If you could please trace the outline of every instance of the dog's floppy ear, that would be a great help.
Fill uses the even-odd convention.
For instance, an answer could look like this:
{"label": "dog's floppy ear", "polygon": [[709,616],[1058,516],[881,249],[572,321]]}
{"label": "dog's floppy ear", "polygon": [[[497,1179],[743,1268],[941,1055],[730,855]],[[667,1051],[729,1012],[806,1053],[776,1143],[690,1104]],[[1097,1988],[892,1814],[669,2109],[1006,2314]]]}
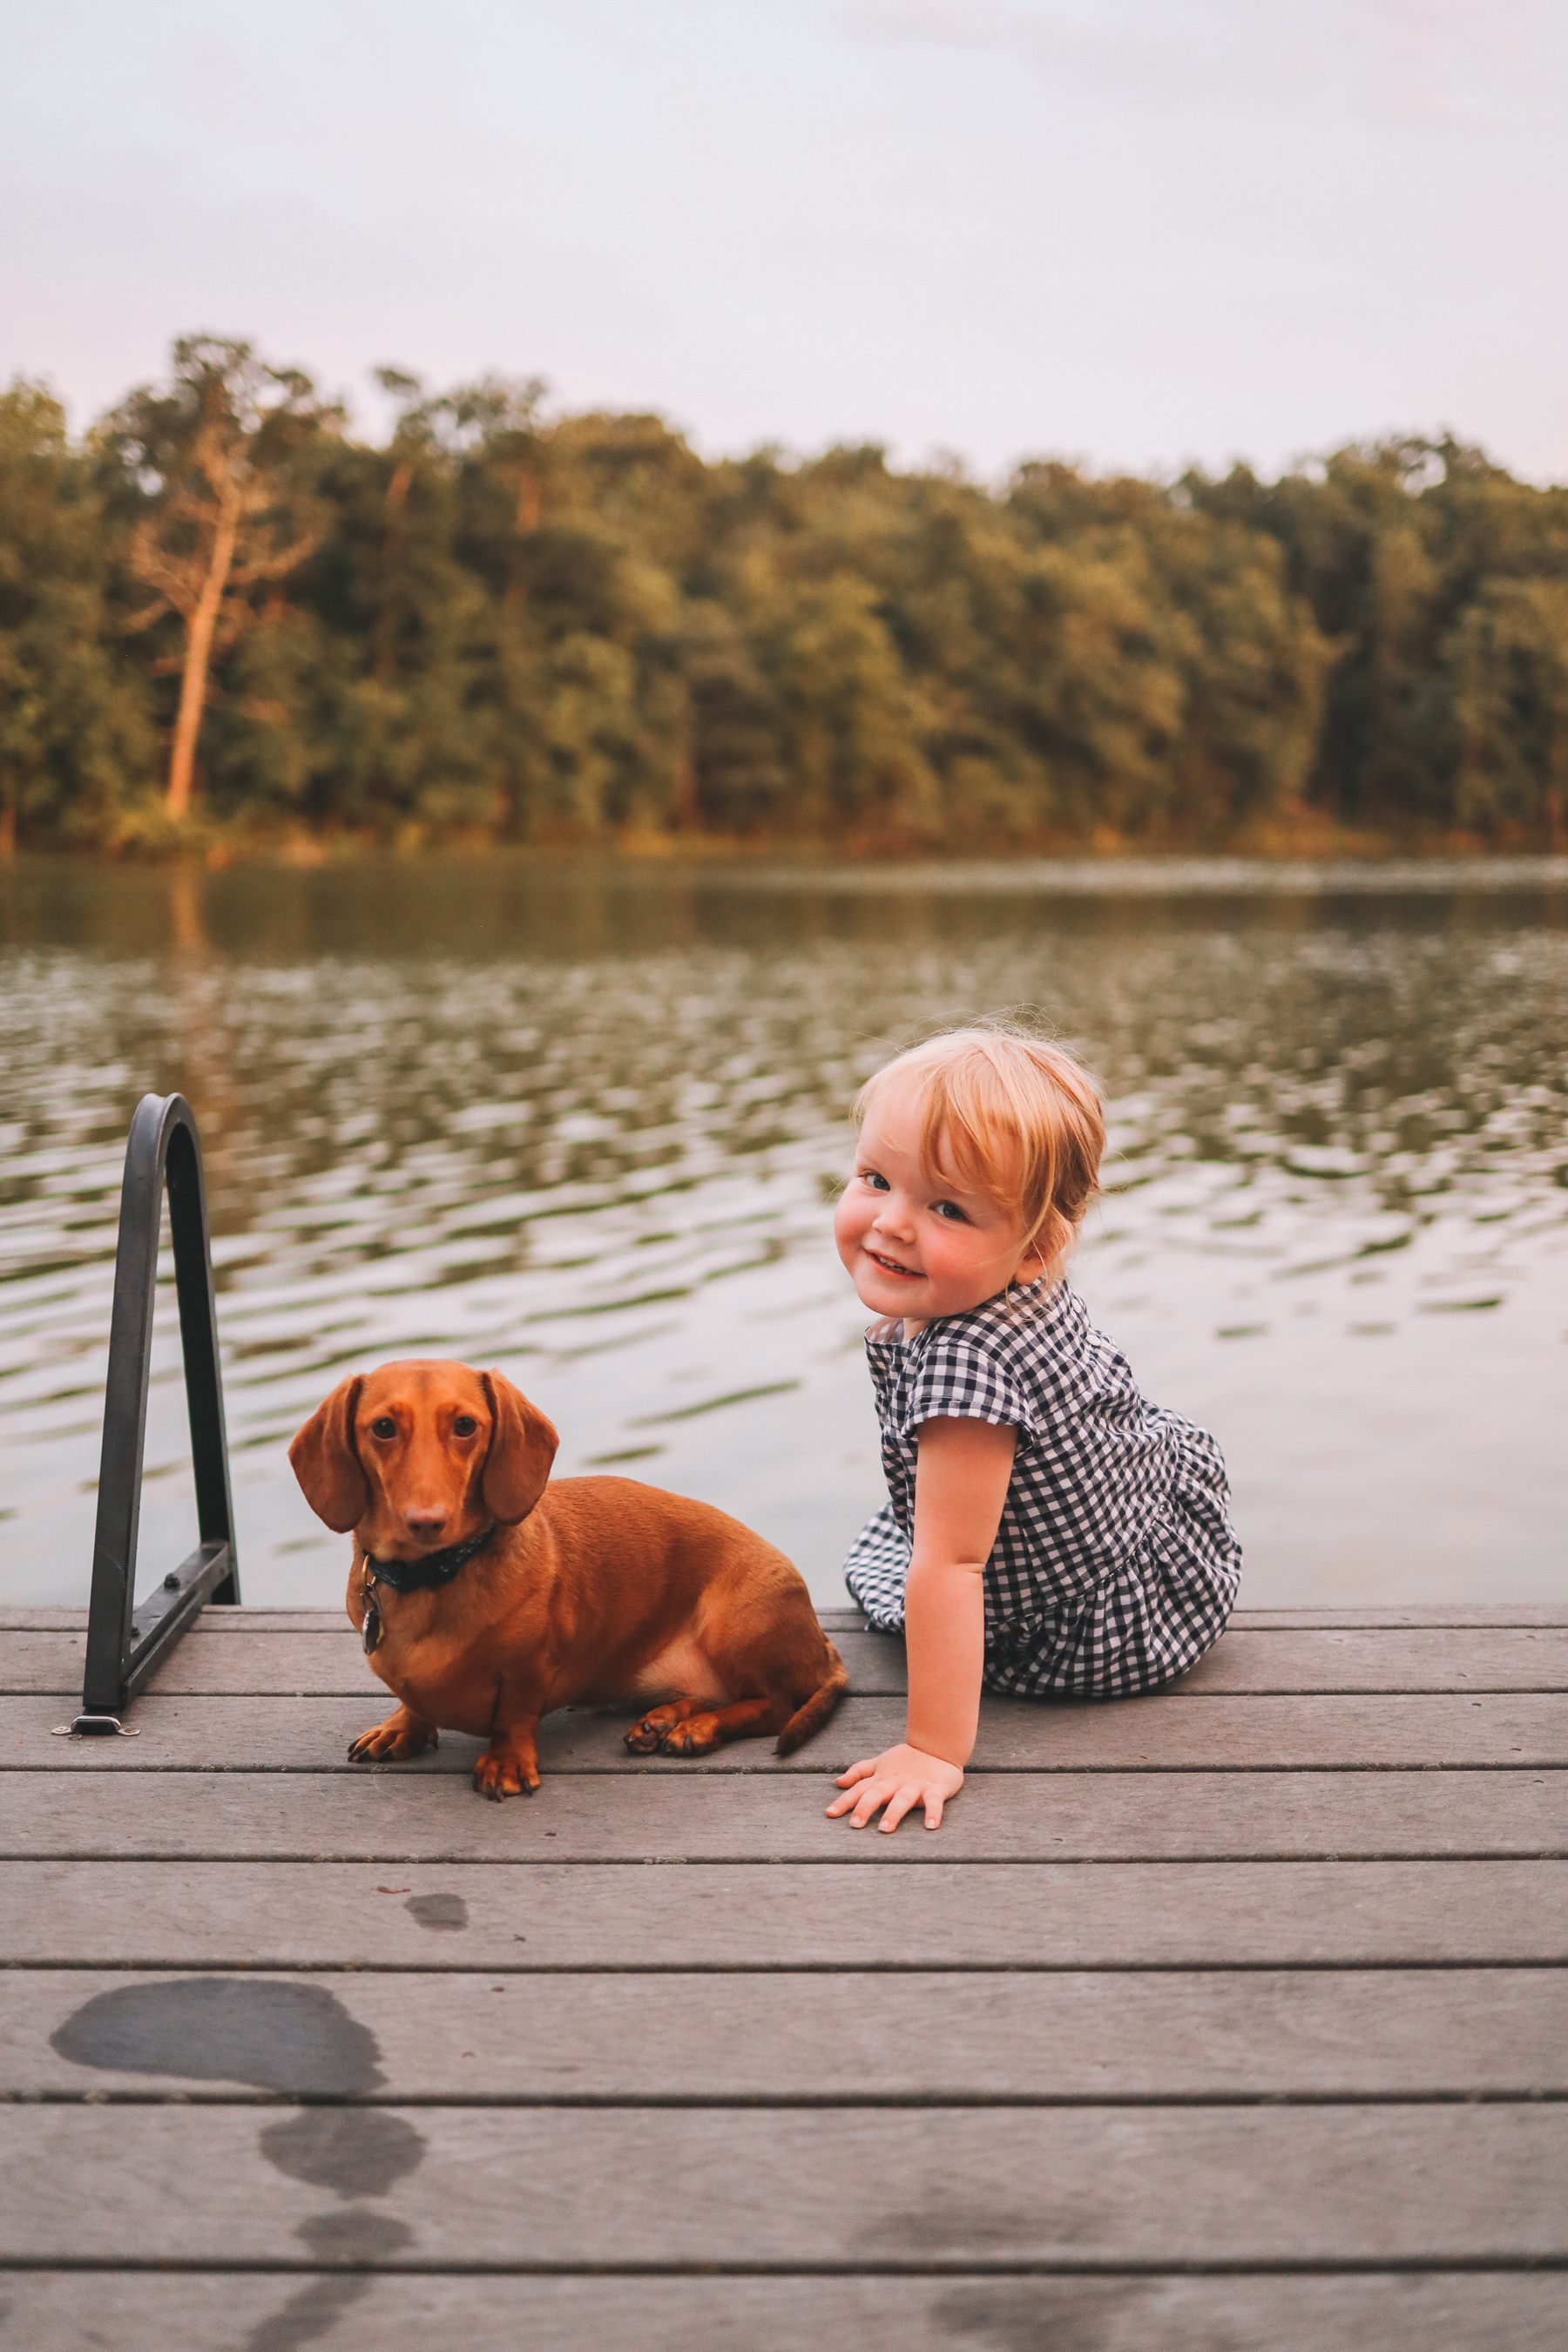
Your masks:
{"label": "dog's floppy ear", "polygon": [[289,1447],[289,1461],[308,1504],[331,1529],[340,1533],[353,1529],[369,1510],[370,1492],[353,1442],[354,1419],[363,1382],[360,1375],[342,1381],[295,1436]]}
{"label": "dog's floppy ear", "polygon": [[559,1442],[555,1426],[498,1370],[480,1374],[492,1415],[492,1430],[480,1486],[485,1507],[502,1524],[514,1525],[527,1517],[544,1490]]}

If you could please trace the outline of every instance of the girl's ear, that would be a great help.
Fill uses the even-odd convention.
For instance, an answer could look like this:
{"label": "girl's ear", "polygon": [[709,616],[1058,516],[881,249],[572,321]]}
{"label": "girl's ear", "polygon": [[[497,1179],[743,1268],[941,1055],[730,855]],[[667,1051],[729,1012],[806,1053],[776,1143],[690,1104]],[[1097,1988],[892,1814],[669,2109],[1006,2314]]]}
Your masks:
{"label": "girl's ear", "polygon": [[515,1525],[528,1517],[544,1490],[560,1439],[552,1423],[497,1370],[479,1375],[492,1414],[492,1431],[481,1481],[481,1496],[486,1508],[501,1524]]}
{"label": "girl's ear", "polygon": [[1031,1285],[1048,1276],[1061,1265],[1066,1255],[1066,1246],[1073,1237],[1072,1229],[1054,1208],[1048,1208],[1044,1219],[1028,1244],[1016,1278]]}
{"label": "girl's ear", "polygon": [[342,1381],[297,1434],[289,1446],[289,1461],[308,1504],[331,1529],[340,1533],[353,1529],[368,1512],[370,1499],[369,1489],[353,1441],[354,1420],[363,1382],[360,1375]]}

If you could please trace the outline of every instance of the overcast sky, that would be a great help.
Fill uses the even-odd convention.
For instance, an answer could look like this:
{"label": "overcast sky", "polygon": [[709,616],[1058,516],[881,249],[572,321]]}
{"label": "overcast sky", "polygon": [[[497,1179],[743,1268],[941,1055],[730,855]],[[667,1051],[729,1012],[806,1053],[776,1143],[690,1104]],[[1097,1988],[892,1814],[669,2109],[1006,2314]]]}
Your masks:
{"label": "overcast sky", "polygon": [[66,394],[77,425],[160,369],[172,336],[196,329],[250,335],[270,358],[301,362],[374,421],[365,371],[391,360],[442,383],[491,369],[547,376],[556,404],[659,409],[707,450],[879,439],[908,461],[947,449],[989,477],[1025,453],[1057,452],[1148,470],[1244,455],[1266,468],[1354,436],[1448,425],[1527,474],[1568,478],[1568,0],[271,0],[264,9],[221,0],[0,0],[0,373],[44,376]]}

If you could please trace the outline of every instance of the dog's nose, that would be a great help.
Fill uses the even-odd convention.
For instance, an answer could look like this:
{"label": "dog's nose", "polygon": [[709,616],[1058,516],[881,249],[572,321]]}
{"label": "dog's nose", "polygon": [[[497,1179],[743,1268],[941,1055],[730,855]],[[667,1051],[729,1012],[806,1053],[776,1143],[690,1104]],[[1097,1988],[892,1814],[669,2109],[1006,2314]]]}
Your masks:
{"label": "dog's nose", "polygon": [[447,1512],[440,1507],[414,1506],[407,1508],[405,1514],[405,1523],[410,1532],[417,1537],[435,1536],[441,1533],[446,1525]]}

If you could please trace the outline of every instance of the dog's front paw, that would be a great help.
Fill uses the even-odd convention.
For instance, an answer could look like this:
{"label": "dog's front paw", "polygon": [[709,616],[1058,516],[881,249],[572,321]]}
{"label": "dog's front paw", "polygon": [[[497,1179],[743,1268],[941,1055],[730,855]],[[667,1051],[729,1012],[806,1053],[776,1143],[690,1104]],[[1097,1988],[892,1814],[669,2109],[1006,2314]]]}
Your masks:
{"label": "dog's front paw", "polygon": [[658,1709],[646,1716],[629,1728],[625,1735],[625,1745],[629,1751],[639,1754],[651,1754],[658,1751],[668,1726],[669,1709]]}
{"label": "dog's front paw", "polygon": [[486,1749],[476,1761],[473,1775],[473,1784],[476,1790],[495,1801],[521,1794],[531,1795],[540,1788],[541,1780],[537,1766],[510,1750]]}
{"label": "dog's front paw", "polygon": [[427,1748],[438,1746],[438,1731],[400,1708],[395,1715],[357,1738],[347,1751],[349,1760],[405,1760],[418,1756]]}

